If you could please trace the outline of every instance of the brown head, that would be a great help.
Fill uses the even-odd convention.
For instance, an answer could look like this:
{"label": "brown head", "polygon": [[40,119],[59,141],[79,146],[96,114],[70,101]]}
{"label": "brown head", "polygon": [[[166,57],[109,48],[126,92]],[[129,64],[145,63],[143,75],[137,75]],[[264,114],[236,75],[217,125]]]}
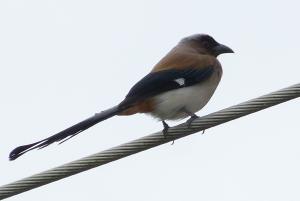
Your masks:
{"label": "brown head", "polygon": [[234,53],[232,49],[225,45],[218,43],[215,39],[210,36],[206,34],[195,34],[182,39],[179,44],[191,46],[198,52],[202,54],[205,54],[217,57],[218,55],[226,53]]}

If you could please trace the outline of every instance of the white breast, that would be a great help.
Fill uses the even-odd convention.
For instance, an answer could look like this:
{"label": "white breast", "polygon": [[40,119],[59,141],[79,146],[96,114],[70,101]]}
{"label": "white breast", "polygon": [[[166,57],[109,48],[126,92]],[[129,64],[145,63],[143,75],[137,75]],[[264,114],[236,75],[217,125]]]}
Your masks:
{"label": "white breast", "polygon": [[220,71],[215,71],[211,78],[205,81],[193,86],[185,87],[167,92],[161,94],[154,97],[155,106],[155,110],[150,114],[153,116],[162,120],[172,120],[181,119],[186,117],[190,115],[183,111],[185,110],[191,113],[196,113],[205,106],[212,96],[220,80],[222,72],[220,68]]}

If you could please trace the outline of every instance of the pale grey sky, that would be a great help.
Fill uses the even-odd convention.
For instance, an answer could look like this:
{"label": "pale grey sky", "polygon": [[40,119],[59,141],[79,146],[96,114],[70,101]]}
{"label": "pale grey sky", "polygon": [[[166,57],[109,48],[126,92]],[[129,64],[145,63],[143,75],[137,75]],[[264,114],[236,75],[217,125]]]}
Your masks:
{"label": "pale grey sky", "polygon": [[[155,63],[171,49],[181,38],[196,33],[208,33],[218,41],[231,47],[237,53],[220,57],[224,72],[223,78],[215,94],[207,106],[197,114],[203,115],[299,82],[300,68],[299,54],[300,50],[299,2],[290,0],[282,1],[232,1],[204,1],[194,0],[178,1],[172,0],[162,1],[154,0],[150,1],[132,0],[123,1],[33,0],[1,0],[0,5],[0,51],[1,131],[0,162],[1,166],[0,185],[8,183],[39,172],[151,133],[162,129],[161,123],[143,115],[128,117],[115,117],[96,126],[60,146],[52,145],[45,149],[31,152],[12,162],[8,162],[8,153],[16,146],[36,141],[53,134],[97,112],[112,106],[122,100],[132,85],[147,73]],[[300,191],[299,100],[295,100],[208,130],[205,135],[196,134],[175,142],[174,146],[167,144],[89,171],[7,199],[12,201],[35,200],[104,200],[108,201],[125,200],[137,201],[164,200],[180,201],[184,200],[229,201],[295,201],[300,199]]]}

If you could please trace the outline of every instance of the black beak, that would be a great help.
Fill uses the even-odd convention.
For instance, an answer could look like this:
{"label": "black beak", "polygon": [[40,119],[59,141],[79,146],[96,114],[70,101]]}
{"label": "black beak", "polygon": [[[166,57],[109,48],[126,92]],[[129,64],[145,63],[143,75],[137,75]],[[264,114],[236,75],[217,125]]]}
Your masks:
{"label": "black beak", "polygon": [[222,44],[217,45],[214,49],[214,52],[216,56],[221,55],[219,54],[230,53],[234,53],[234,51],[230,48],[229,47]]}

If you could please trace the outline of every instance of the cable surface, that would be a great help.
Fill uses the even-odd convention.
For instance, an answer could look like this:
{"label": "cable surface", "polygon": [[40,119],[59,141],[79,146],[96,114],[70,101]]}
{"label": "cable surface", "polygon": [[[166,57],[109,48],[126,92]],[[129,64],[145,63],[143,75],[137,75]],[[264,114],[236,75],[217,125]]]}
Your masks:
{"label": "cable surface", "polygon": [[290,100],[295,98],[300,97],[300,83],[295,85],[294,85],[266,95],[244,102],[239,104],[201,117],[194,120],[188,128],[185,123],[172,127],[168,131],[168,135],[164,136],[161,131],[118,146],[83,158],[51,169],[14,182],[0,187],[0,200],[4,199],[41,186],[67,177],[105,164],[119,159],[154,147],[186,136],[212,127],[264,109]]}

